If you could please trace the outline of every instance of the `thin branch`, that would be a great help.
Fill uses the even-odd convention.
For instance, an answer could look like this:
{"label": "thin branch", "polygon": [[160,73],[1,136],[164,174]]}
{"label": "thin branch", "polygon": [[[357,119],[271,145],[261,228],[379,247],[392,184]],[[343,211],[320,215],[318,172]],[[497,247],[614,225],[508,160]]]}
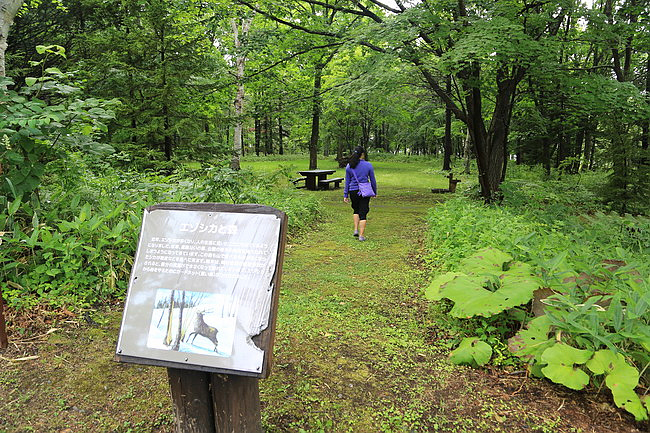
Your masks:
{"label": "thin branch", "polygon": [[307,49],[297,52],[278,61],[249,75],[246,76],[245,79],[249,79],[255,76],[265,72],[273,68],[298,56],[317,49],[321,49],[335,47],[343,45],[343,42],[335,43],[311,47]]}
{"label": "thin branch", "polygon": [[329,32],[312,30],[308,28],[299,25],[282,19],[275,16],[255,6],[244,0],[237,0],[237,2],[262,15],[272,20],[290,27],[294,29],[302,31],[306,33],[330,37],[340,37],[337,34]]}
{"label": "thin branch", "polygon": [[377,0],[370,0],[372,3],[381,8],[391,12],[397,14],[401,13],[402,11],[393,8]]}
{"label": "thin branch", "polygon": [[594,65],[596,66],[584,67],[566,67],[560,68],[560,70],[571,71],[591,71],[599,69],[614,69],[616,68],[612,65]]}
{"label": "thin branch", "polygon": [[372,19],[376,22],[379,23],[383,23],[383,19],[374,13],[372,12],[358,1],[355,1],[356,6],[360,8],[361,10],[365,12],[365,16],[366,16]]}
{"label": "thin branch", "polygon": [[368,16],[363,12],[358,10],[350,9],[339,6],[333,5],[323,2],[316,0],[302,0],[307,3],[318,6],[321,6],[327,9],[338,11],[351,14],[363,16]]}

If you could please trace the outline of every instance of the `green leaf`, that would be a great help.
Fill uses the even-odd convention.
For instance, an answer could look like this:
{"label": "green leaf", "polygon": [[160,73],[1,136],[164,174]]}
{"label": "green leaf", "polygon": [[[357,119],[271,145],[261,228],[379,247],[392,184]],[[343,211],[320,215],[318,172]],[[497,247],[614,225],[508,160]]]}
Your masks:
{"label": "green leaf", "polygon": [[598,375],[606,373],[609,374],[617,368],[626,364],[625,358],[619,353],[615,353],[608,349],[597,351],[589,361],[587,361],[586,365],[593,373]]}
{"label": "green leaf", "polygon": [[449,282],[458,276],[465,276],[465,274],[457,272],[448,272],[448,273],[441,275],[437,277],[433,280],[425,291],[425,297],[430,300],[439,300],[443,298],[439,294],[441,286]]}
{"label": "green leaf", "polygon": [[33,77],[26,77],[25,80],[26,85],[29,86],[33,86],[38,80],[37,78]]}
{"label": "green leaf", "polygon": [[468,365],[476,367],[484,365],[488,363],[492,355],[492,350],[491,346],[475,337],[471,337],[467,338],[464,338],[459,345],[450,355],[450,361],[458,365]]}
{"label": "green leaf", "polygon": [[90,135],[93,133],[93,129],[92,125],[86,124],[81,128],[81,133],[84,135]]}
{"label": "green leaf", "polygon": [[436,280],[437,286],[432,283],[431,292],[436,299],[447,298],[455,302],[450,314],[456,317],[467,318],[477,316],[488,317],[506,310],[528,302],[533,296],[534,291],[539,288],[541,284],[538,278],[534,275],[530,266],[522,263],[516,262],[511,265],[509,270],[503,271],[503,265],[511,260],[510,256],[496,249],[488,248],[478,252],[473,256],[463,261],[462,267],[469,275],[457,274],[449,282],[438,284],[444,279],[452,276],[443,276]]}
{"label": "green leaf", "polygon": [[8,214],[10,215],[14,215],[18,210],[19,209],[22,202],[20,197],[19,195],[14,201],[9,204],[8,209]]}
{"label": "green leaf", "polygon": [[542,361],[548,365],[542,369],[543,374],[553,382],[562,384],[572,389],[579,390],[584,388],[589,382],[589,376],[575,365],[583,364],[589,360],[594,353],[587,350],[582,350],[563,344],[556,344],[545,350],[541,357]]}
{"label": "green leaf", "polygon": [[555,339],[548,339],[548,335],[551,330],[551,322],[548,316],[544,315],[533,319],[527,324],[527,329],[520,331],[513,337],[508,340],[508,345],[509,349],[514,355],[529,361],[536,360],[538,363],[541,362],[541,356],[544,351],[555,344]]}
{"label": "green leaf", "polygon": [[648,412],[644,407],[639,397],[633,390],[638,384],[639,375],[637,369],[627,364],[623,366],[619,367],[607,376],[605,382],[607,386],[612,392],[615,404],[633,414],[637,421],[648,420]]}
{"label": "green leaf", "polygon": [[465,272],[477,275],[485,273],[497,273],[503,270],[503,265],[508,262],[512,261],[512,257],[509,255],[495,248],[486,248],[478,251],[470,257],[466,258],[461,262],[460,266]]}
{"label": "green leaf", "polygon": [[13,164],[19,164],[23,162],[24,161],[24,157],[18,153],[12,150],[10,150],[6,152],[5,156],[8,161]]}
{"label": "green leaf", "polygon": [[587,367],[595,374],[606,374],[605,383],[612,393],[616,405],[626,410],[634,415],[637,421],[648,420],[648,412],[634,390],[638,386],[639,376],[638,370],[627,363],[623,355],[609,350],[599,350],[594,355],[587,363]]}
{"label": "green leaf", "polygon": [[90,215],[91,209],[91,207],[89,203],[85,203],[82,207],[78,218],[80,222],[83,222],[87,220]]}

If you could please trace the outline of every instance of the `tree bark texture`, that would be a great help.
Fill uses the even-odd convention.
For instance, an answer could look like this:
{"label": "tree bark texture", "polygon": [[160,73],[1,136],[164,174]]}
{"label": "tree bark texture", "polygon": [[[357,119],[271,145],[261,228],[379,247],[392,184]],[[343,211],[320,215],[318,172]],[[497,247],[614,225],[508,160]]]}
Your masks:
{"label": "tree bark texture", "polygon": [[241,376],[217,374],[211,374],[211,383],[213,408],[217,433],[228,433],[232,432],[243,433],[262,433],[260,400],[259,395],[259,379]]}
{"label": "tree bark texture", "polygon": [[[451,135],[452,117],[452,113],[451,109],[447,106],[445,110],[445,131],[444,142],[443,149],[444,147],[443,167],[442,169],[447,171],[451,170],[452,139]],[[452,88],[451,77],[447,77],[446,82],[446,88],[447,92],[451,94]]]}
{"label": "tree bark texture", "polygon": [[210,373],[197,371],[168,368],[168,375],[172,400],[174,406],[175,418],[175,429],[176,433],[215,433],[215,428],[214,413],[210,391]]}
{"label": "tree bark texture", "polygon": [[254,120],[255,128],[254,144],[255,148],[255,152],[258,157],[260,154],[261,135],[262,125],[260,118],[256,116]]}
{"label": "tree bark texture", "polygon": [[23,0],[2,0],[0,3],[0,77],[6,77],[5,53],[7,48],[7,40],[9,31],[16,15],[23,3]]}
{"label": "tree bark texture", "polygon": [[320,63],[315,66],[314,75],[314,83],[312,103],[312,123],[309,147],[310,158],[309,163],[309,170],[317,169],[317,159],[320,125],[321,103],[321,97],[320,95],[322,83],[322,75],[325,64]]}
{"label": "tree bark texture", "polygon": [[472,148],[471,137],[468,129],[464,142],[463,151],[465,162],[464,174],[470,174],[471,164],[471,146]]}
{"label": "tree bark texture", "polygon": [[266,115],[264,123],[265,137],[265,155],[273,154],[273,125],[271,115]]}
{"label": "tree bark texture", "polygon": [[284,133],[282,119],[279,115],[278,117],[278,131],[279,131],[278,135],[279,147],[278,151],[279,155],[284,155],[283,138]]}
{"label": "tree bark texture", "polygon": [[242,152],[243,118],[243,113],[245,93],[244,84],[244,75],[246,59],[245,55],[241,54],[242,43],[240,36],[245,37],[249,30],[251,22],[251,19],[241,19],[241,33],[236,19],[232,19],[231,24],[233,32],[235,49],[236,53],[235,58],[235,74],[237,85],[237,90],[234,103],[235,113],[235,123],[233,141],[233,149],[230,167],[234,170],[240,170],[240,156]]}
{"label": "tree bark texture", "polygon": [[250,377],[210,373],[192,370],[168,368],[168,374],[171,394],[175,415],[175,433],[262,433],[261,418],[261,409],[259,393],[259,379]]}

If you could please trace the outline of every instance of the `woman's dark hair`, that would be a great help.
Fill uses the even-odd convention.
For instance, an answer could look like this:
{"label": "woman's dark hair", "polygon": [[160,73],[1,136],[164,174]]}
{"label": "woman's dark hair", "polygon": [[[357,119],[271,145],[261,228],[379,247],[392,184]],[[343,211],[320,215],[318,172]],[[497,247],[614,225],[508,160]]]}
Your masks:
{"label": "woman's dark hair", "polygon": [[356,168],[362,155],[366,153],[366,150],[361,146],[357,146],[353,151],[349,161],[349,164],[351,168]]}

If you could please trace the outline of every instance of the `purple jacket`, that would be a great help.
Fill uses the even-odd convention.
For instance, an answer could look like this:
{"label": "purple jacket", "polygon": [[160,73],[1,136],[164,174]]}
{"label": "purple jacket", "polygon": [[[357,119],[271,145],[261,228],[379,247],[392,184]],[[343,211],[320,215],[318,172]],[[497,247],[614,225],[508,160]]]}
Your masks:
{"label": "purple jacket", "polygon": [[374,192],[377,194],[377,185],[372,164],[364,160],[360,160],[357,166],[353,170],[348,163],[346,170],[346,175],[344,193],[344,197],[348,197],[349,191],[359,190],[357,180],[362,183],[370,182]]}

